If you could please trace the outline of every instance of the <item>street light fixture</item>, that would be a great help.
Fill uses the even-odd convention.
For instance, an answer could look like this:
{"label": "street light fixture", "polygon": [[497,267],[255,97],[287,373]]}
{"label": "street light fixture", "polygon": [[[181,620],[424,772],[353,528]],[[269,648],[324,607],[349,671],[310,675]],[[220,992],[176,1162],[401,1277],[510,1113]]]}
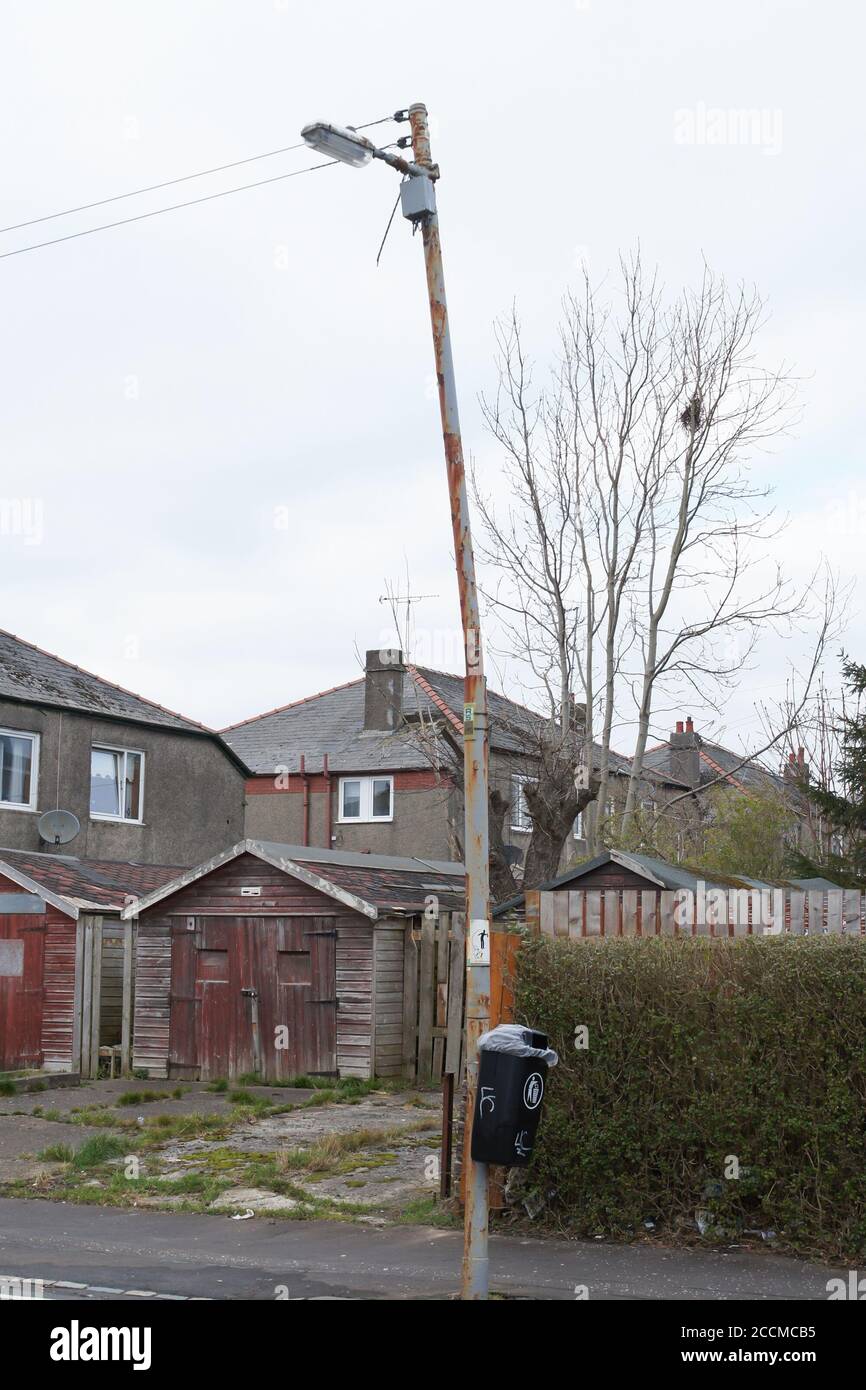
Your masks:
{"label": "street light fixture", "polygon": [[376,148],[372,142],[352,129],[321,121],[309,123],[302,129],[301,135],[306,144],[316,151],[354,167],[363,167],[372,160]]}
{"label": "street light fixture", "polygon": [[358,168],[377,158],[404,175],[400,190],[403,216],[422,232],[447,473],[466,662],[463,712],[466,902],[466,1060],[467,1090],[463,1153],[466,1181],[462,1297],[473,1301],[488,1297],[488,1168],[471,1159],[471,1131],[478,1077],[478,1040],[490,1021],[490,908],[488,807],[489,784],[489,740],[487,698],[480,634],[480,617],[469,516],[468,497],[448,318],[435,192],[439,170],[432,160],[426,107],[419,102],[394,116],[410,122],[414,163],[389,150],[379,149],[353,129],[318,121],[305,126],[301,136],[315,150]]}

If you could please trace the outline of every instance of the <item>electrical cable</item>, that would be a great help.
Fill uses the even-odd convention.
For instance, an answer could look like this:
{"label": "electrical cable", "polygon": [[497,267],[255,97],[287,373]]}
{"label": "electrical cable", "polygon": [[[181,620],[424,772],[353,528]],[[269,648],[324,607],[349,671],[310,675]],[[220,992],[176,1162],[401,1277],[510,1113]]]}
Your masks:
{"label": "electrical cable", "polygon": [[263,180],[204,196],[109,223],[86,229],[38,243],[22,247],[0,254],[0,259],[3,259],[89,235],[94,233],[147,219],[169,212],[193,206],[236,193],[260,187],[338,164],[337,160],[329,160],[322,163],[289,172]]}
{"label": "electrical cable", "polygon": [[[0,235],[61,217],[92,209],[118,201],[156,191],[188,181],[241,166],[250,163],[307,147],[305,141],[213,167],[120,194],[31,219],[0,228]],[[393,115],[352,128],[359,131],[394,120]]]}

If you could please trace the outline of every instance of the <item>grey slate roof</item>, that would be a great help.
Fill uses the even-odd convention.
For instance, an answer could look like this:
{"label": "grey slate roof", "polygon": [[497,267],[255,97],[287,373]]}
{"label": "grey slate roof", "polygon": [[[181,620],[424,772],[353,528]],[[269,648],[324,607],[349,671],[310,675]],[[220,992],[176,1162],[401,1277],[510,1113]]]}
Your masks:
{"label": "grey slate roof", "polygon": [[[782,777],[756,760],[743,761],[744,755],[700,737],[698,747],[700,758],[700,785],[717,780],[721,772],[727,774],[730,783],[756,790],[765,790],[769,787],[785,785]],[[667,742],[646,751],[644,765],[647,770],[671,775],[671,744]]]}
{"label": "grey slate roof", "polygon": [[[364,731],[365,678],[361,676],[354,680],[224,729],[223,737],[255,774],[268,775],[280,768],[296,774],[303,753],[307,772],[320,771],[324,754],[328,753],[330,770],[338,773],[430,768],[429,752],[411,732]],[[410,665],[404,677],[403,704],[405,719],[431,718],[445,723],[459,739],[462,730],[463,676]],[[503,753],[531,753],[547,721],[542,716],[490,689],[491,747]],[[614,773],[628,774],[629,760],[611,750],[610,762]]]}
{"label": "grey slate roof", "polygon": [[212,734],[206,727],[99,677],[41,649],[6,631],[0,630],[0,697],[36,704],[47,705],[176,730]]}
{"label": "grey slate roof", "polygon": [[413,737],[380,731],[364,731],[364,682],[362,678],[267,713],[224,730],[223,738],[255,774],[270,774],[279,769],[298,772],[302,754],[308,771],[320,771],[325,752],[329,755],[329,768],[335,772],[366,772],[430,767],[424,752]]}

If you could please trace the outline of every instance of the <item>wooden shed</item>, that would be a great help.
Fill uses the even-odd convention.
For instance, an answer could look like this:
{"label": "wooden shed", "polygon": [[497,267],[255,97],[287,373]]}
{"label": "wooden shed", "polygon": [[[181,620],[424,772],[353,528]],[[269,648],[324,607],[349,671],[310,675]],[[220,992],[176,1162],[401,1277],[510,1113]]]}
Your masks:
{"label": "wooden shed", "polygon": [[101,1048],[117,1048],[120,1069],[128,1070],[133,996],[132,927],[120,917],[127,902],[179,873],[177,866],[154,866],[0,849],[0,1070],[39,1070],[97,1075]]}
{"label": "wooden shed", "polygon": [[134,1066],[154,1077],[213,1079],[255,1073],[267,1080],[281,1080],[301,1075],[396,1076],[402,1070],[404,951],[411,926],[428,910],[462,910],[464,889],[462,865],[246,840],[129,905],[122,916],[137,923]]}

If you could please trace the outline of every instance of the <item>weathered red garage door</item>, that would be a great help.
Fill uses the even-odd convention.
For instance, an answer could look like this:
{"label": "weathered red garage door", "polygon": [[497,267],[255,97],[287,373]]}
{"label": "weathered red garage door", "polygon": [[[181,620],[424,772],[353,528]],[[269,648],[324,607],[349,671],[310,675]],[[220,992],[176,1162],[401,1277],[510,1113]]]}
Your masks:
{"label": "weathered red garage door", "polygon": [[[261,1071],[264,1078],[278,1080],[304,1074],[336,1073],[336,929],[333,917],[256,917],[200,916],[176,919],[172,927],[169,1075],[215,1079],[257,1071],[253,1013],[257,1009]],[[255,1000],[243,991],[255,990]]]}
{"label": "weathered red garage door", "polygon": [[40,1067],[42,1060],[41,1044],[44,990],[43,980],[45,931],[44,915],[28,914],[0,914],[0,1070]]}

